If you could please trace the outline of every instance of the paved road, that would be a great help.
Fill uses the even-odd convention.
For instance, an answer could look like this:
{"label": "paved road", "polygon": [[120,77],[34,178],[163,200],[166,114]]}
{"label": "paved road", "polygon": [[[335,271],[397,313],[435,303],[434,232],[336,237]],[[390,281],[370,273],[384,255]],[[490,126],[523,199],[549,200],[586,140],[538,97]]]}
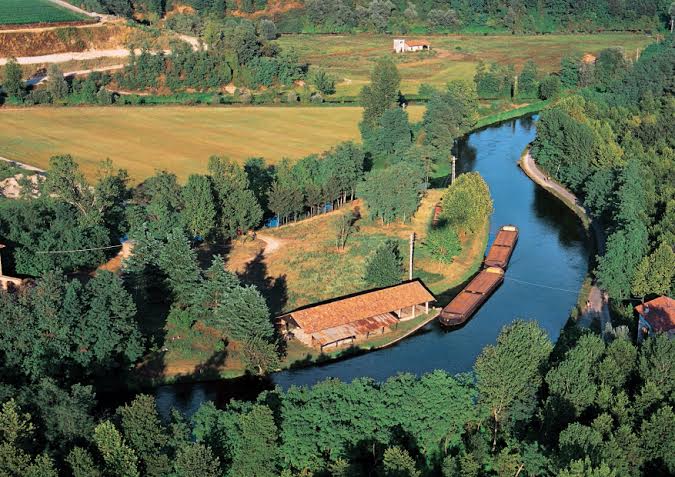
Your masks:
{"label": "paved road", "polygon": [[[528,149],[528,151],[520,161],[520,165],[524,172],[535,182],[542,187],[548,190],[561,199],[574,209],[577,214],[581,216],[583,221],[589,223],[595,236],[599,254],[604,254],[605,248],[605,240],[604,233],[600,225],[590,219],[576,196],[564,187],[551,179],[537,166]],[[604,335],[606,323],[612,324],[609,310],[607,293],[598,286],[597,282],[594,282],[589,294],[588,300],[579,319],[579,323],[583,326],[589,326],[594,319],[599,319],[602,335]]]}

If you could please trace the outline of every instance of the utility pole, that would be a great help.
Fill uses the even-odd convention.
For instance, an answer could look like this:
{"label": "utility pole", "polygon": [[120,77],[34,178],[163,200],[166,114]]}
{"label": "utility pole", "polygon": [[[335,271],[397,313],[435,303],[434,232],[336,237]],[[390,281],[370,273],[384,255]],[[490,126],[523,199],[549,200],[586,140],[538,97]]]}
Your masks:
{"label": "utility pole", "polygon": [[451,184],[454,184],[456,176],[456,158],[453,154],[452,159],[452,165],[451,180]]}
{"label": "utility pole", "polygon": [[414,247],[415,233],[413,232],[410,236],[409,257],[409,280],[413,280],[413,265]]}
{"label": "utility pole", "polygon": [[[0,276],[4,275],[3,274],[2,267],[2,258],[0,253]],[[0,245],[0,250],[6,247],[4,246],[6,245],[0,244]]]}

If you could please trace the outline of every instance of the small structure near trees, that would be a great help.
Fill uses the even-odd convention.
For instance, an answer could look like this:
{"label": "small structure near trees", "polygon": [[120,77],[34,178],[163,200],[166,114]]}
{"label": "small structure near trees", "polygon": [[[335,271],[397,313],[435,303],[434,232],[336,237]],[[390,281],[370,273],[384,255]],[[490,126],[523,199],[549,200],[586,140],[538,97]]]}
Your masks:
{"label": "small structure near trees", "polygon": [[671,337],[675,336],[675,300],[666,296],[662,296],[642,304],[638,305],[635,309],[639,315],[637,340],[640,342],[649,335],[657,333],[664,333]]}
{"label": "small structure near trees", "polygon": [[430,42],[422,39],[418,40],[394,39],[393,42],[393,48],[395,53],[401,53],[423,51],[427,51],[431,49]]}
{"label": "small structure near trees", "polygon": [[436,299],[418,279],[386,288],[368,291],[293,311],[278,318],[278,325],[281,332],[288,339],[293,338],[297,339],[307,346],[316,347],[322,350],[352,344],[357,341],[388,332],[397,325],[399,321],[411,319],[429,311],[429,304]]}

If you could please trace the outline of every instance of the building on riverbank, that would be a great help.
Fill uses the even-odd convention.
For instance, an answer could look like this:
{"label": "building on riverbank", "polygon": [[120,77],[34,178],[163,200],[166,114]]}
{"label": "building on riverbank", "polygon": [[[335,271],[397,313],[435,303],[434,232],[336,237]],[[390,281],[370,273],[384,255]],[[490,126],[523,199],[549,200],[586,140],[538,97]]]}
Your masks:
{"label": "building on riverbank", "polygon": [[675,336],[675,300],[666,296],[662,296],[642,304],[638,305],[635,309],[639,314],[638,331],[637,339],[639,343],[650,334],[659,333],[664,333],[671,337]]}
{"label": "building on riverbank", "polygon": [[347,345],[392,331],[400,321],[411,319],[429,311],[429,304],[436,299],[420,280],[415,280],[386,288],[363,292],[295,310],[279,317],[278,324],[281,333],[289,339],[297,339],[305,345],[318,348],[322,350]]}

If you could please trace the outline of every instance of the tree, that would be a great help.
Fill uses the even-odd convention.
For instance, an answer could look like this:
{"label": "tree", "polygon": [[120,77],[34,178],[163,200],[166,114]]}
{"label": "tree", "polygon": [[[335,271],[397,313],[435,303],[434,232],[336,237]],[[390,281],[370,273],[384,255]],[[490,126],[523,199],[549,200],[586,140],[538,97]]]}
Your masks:
{"label": "tree", "polygon": [[664,406],[657,410],[649,419],[643,422],[640,435],[641,446],[645,460],[660,463],[666,468],[669,474],[675,472],[675,457],[674,453],[675,449],[671,436],[675,425],[675,415],[671,406]]}
{"label": "tree", "polygon": [[18,63],[15,58],[9,58],[5,66],[4,80],[2,85],[4,91],[8,97],[18,101],[22,101],[25,94],[25,89],[23,81],[23,74],[21,66]]}
{"label": "tree", "polygon": [[147,220],[150,230],[155,237],[163,239],[170,233],[178,227],[180,223],[180,211],[183,207],[181,189],[175,174],[164,171],[158,171],[155,175],[147,179],[141,186],[144,192],[146,192],[148,202],[146,206]]}
{"label": "tree", "polygon": [[349,236],[358,229],[355,225],[357,218],[356,214],[353,212],[339,215],[334,223],[336,238],[336,247],[337,251],[344,250]]}
{"label": "tree", "polygon": [[253,336],[245,340],[242,345],[242,359],[245,363],[246,369],[258,375],[264,375],[272,371],[278,370],[280,366],[279,354],[275,343],[258,336]]}
{"label": "tree", "polygon": [[264,298],[254,286],[239,286],[229,291],[224,297],[223,302],[215,309],[211,320],[215,324],[222,326],[227,336],[234,340],[241,341],[254,338],[259,338],[265,341],[271,341],[274,333],[268,307]]}
{"label": "tree", "polygon": [[601,284],[613,298],[624,298],[629,295],[634,276],[647,247],[647,231],[642,223],[635,221],[624,228],[620,228],[609,236],[606,243],[606,253],[600,257],[596,274]]}
{"label": "tree", "polygon": [[560,95],[561,85],[560,78],[555,75],[549,75],[542,80],[539,85],[539,98],[543,100],[552,99],[556,98]]}
{"label": "tree", "polygon": [[143,352],[143,345],[136,319],[136,307],[131,296],[124,287],[121,278],[108,271],[99,271],[93,279],[86,284],[84,296],[87,304],[87,312],[83,314],[75,332],[78,339],[78,348],[72,351],[78,361],[90,368],[97,367],[103,370],[121,365],[128,365],[135,362]]}
{"label": "tree", "polygon": [[394,108],[384,112],[379,121],[377,129],[373,132],[371,140],[368,148],[373,155],[380,157],[389,157],[393,156],[402,157],[403,153],[412,146],[412,131],[408,119],[408,115],[406,111],[400,108]]}
{"label": "tree", "polygon": [[391,286],[400,283],[403,272],[402,261],[398,245],[395,241],[388,240],[378,247],[373,255],[367,260],[366,265],[364,279],[367,284],[376,288]]}
{"label": "tree", "polygon": [[48,74],[47,90],[51,95],[54,100],[61,100],[65,99],[69,92],[69,86],[64,77],[63,73],[57,63],[53,63],[49,65],[47,74]]}
{"label": "tree", "polygon": [[593,467],[590,459],[587,457],[583,460],[574,460],[569,467],[561,470],[558,477],[618,477],[616,473],[611,470],[607,464],[603,462],[599,467]]}
{"label": "tree", "polygon": [[466,81],[450,81],[445,92],[433,94],[428,104],[423,117],[422,124],[426,134],[425,142],[436,149],[438,155],[444,154],[446,158],[454,144],[454,140],[465,134],[474,125],[478,115],[478,101],[475,87]]}
{"label": "tree", "polygon": [[250,411],[239,416],[239,434],[233,452],[232,464],[228,475],[235,477],[276,477],[277,461],[277,445],[278,433],[272,412],[267,406],[254,404]]}
{"label": "tree", "polygon": [[601,89],[606,88],[610,83],[619,79],[626,71],[628,67],[628,63],[624,56],[623,51],[618,48],[607,48],[600,52],[595,63],[595,81]]}
{"label": "tree", "polygon": [[167,432],[162,424],[156,409],[155,400],[152,396],[140,394],[131,403],[121,406],[117,411],[121,423],[122,433],[125,439],[138,455],[143,475],[160,477],[169,473],[172,466],[166,449],[168,442]]}
{"label": "tree", "polygon": [[102,472],[97,466],[90,452],[83,448],[79,447],[75,447],[67,454],[66,461],[70,468],[73,477],[102,477]]}
{"label": "tree", "polygon": [[580,82],[580,76],[581,58],[577,56],[564,55],[561,60],[560,77],[562,88],[574,88],[578,86]]}
{"label": "tree", "polygon": [[460,175],[444,194],[442,200],[442,208],[437,226],[438,228],[451,227],[458,233],[468,231],[475,234],[483,226],[494,210],[488,185],[478,172],[471,172]]}
{"label": "tree", "polygon": [[335,94],[336,90],[335,86],[336,80],[333,76],[329,75],[326,71],[318,67],[313,73],[311,77],[313,83],[320,92],[325,95],[330,95]]}
{"label": "tree", "polygon": [[208,167],[216,202],[217,217],[219,226],[219,232],[222,237],[230,239],[234,238],[238,235],[243,235],[261,222],[263,213],[254,193],[249,187],[249,182],[247,174],[240,166],[228,159],[215,156],[211,156]]}
{"label": "tree", "polygon": [[[584,335],[579,340],[576,346],[567,352],[563,360],[546,374],[546,382],[549,388],[551,403],[554,398],[560,402],[565,402],[570,408],[573,418],[579,415],[595,402],[598,391],[598,386],[596,378],[598,370],[598,364],[605,350],[605,345],[600,337],[593,335]],[[563,420],[561,415],[557,420]]]}
{"label": "tree", "polygon": [[104,421],[96,427],[94,433],[94,441],[102,457],[108,472],[112,475],[123,477],[140,477],[140,473],[138,469],[138,459],[133,449],[127,446],[119,432],[110,421]]}
{"label": "tree", "polygon": [[372,219],[380,218],[384,224],[397,220],[409,220],[418,208],[421,194],[424,188],[424,165],[420,163],[398,162],[385,169],[376,169],[367,174],[364,181],[359,185],[358,193],[365,201]]}
{"label": "tree", "polygon": [[186,184],[182,192],[184,207],[181,213],[185,224],[192,237],[201,237],[206,238],[211,235],[216,226],[216,210],[214,204],[214,199],[209,178],[205,176],[193,174],[189,176]]}
{"label": "tree", "polygon": [[538,71],[536,63],[532,60],[528,60],[525,64],[518,78],[518,95],[524,97],[529,98],[537,96],[537,89]]}
{"label": "tree", "polygon": [[385,57],[378,60],[371,74],[371,82],[369,86],[364,86],[361,92],[361,103],[364,109],[363,114],[362,127],[368,129],[376,126],[380,118],[386,110],[396,107],[398,103],[400,83],[400,76],[396,66],[391,59]]}
{"label": "tree", "polygon": [[190,303],[198,286],[202,282],[201,271],[197,262],[196,252],[192,248],[189,241],[180,230],[175,230],[167,236],[166,244],[162,246],[157,258],[159,267],[164,273],[166,277],[165,282],[173,294],[176,301],[181,304],[186,304]]}
{"label": "tree", "polygon": [[651,294],[668,295],[673,288],[673,279],[675,276],[675,269],[672,267],[675,262],[675,254],[671,246],[663,241],[651,255],[643,257],[638,265],[633,278],[631,289],[633,295],[641,297]]}
{"label": "tree", "polygon": [[421,474],[416,468],[414,461],[406,450],[396,446],[385,449],[383,460],[383,465],[384,475],[387,477],[419,477]]}
{"label": "tree", "polygon": [[174,469],[176,477],[219,477],[223,475],[220,466],[220,461],[218,457],[214,455],[210,447],[197,443],[193,443],[184,446],[178,449],[174,463]]}
{"label": "tree", "polygon": [[[475,362],[474,368],[479,396],[479,405],[489,413],[493,436],[491,449],[496,450],[499,429],[505,422],[513,418],[528,419],[534,410],[534,397],[542,381],[542,367],[552,350],[552,345],[544,330],[533,322],[516,321],[512,324],[504,327],[497,339],[497,344],[485,347]],[[516,409],[522,414],[515,413]]]}

